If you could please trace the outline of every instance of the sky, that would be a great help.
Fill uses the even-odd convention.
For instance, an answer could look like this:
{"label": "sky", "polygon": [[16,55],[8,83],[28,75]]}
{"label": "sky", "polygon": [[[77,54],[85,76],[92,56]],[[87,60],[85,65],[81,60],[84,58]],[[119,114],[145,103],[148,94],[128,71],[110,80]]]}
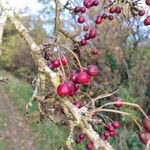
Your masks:
{"label": "sky", "polygon": [[26,7],[30,7],[28,8],[31,9],[33,14],[34,13],[35,13],[39,10],[40,10],[41,5],[37,3],[37,0],[8,0],[8,1],[11,6],[12,7],[17,9],[21,9]]}

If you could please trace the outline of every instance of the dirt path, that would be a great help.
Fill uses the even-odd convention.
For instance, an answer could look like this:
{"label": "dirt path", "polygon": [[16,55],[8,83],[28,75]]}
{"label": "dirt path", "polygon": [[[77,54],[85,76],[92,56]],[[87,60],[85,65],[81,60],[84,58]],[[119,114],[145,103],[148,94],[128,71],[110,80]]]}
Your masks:
{"label": "dirt path", "polygon": [[5,140],[5,138],[8,142],[7,147],[9,148],[6,150],[35,150],[32,133],[31,133],[29,124],[24,120],[24,118],[16,109],[10,98],[0,84],[0,116],[2,119],[2,121],[0,123],[0,140]]}

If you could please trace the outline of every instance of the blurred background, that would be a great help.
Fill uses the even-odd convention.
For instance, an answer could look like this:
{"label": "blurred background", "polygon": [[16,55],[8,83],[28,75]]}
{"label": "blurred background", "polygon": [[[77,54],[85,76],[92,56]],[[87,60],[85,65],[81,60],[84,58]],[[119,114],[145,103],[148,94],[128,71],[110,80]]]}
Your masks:
{"label": "blurred background", "polygon": [[[36,74],[37,69],[32,60],[29,49],[25,43],[12,25],[7,21],[4,31],[3,42],[3,53],[0,57],[0,75],[10,78],[7,84],[0,86],[0,150],[35,150],[55,150],[62,146],[67,136],[67,129],[62,126],[57,126],[49,120],[44,121],[43,123],[39,122],[37,117],[31,118],[34,124],[30,125],[24,121],[24,109],[32,94],[33,90],[31,84]],[[119,96],[129,102],[137,103],[144,109],[146,113],[150,115],[150,35],[149,37],[150,27],[144,27],[143,22],[143,18],[136,17],[134,18],[129,16],[128,23],[122,18],[117,18],[112,21],[107,21],[103,24],[97,27],[98,32],[98,36],[93,43],[95,47],[99,49],[101,53],[99,57],[90,55],[89,53],[81,52],[81,57],[84,56],[81,61],[84,66],[92,63],[97,65],[101,69],[101,73],[94,83],[91,85],[91,92],[93,92],[93,96],[119,88]],[[31,35],[38,44],[40,44],[44,41],[48,40],[52,35],[54,24],[55,5],[53,1],[41,0],[27,0],[23,1],[17,0],[10,0],[11,5],[19,16],[24,25],[28,28]],[[137,129],[132,120],[126,117],[120,117],[116,115],[112,117],[121,121],[122,127],[118,132],[119,134],[114,138],[110,140],[116,150],[143,150],[143,146],[140,142],[136,133]],[[68,30],[68,32],[76,30],[76,26],[71,15],[67,15],[68,11],[64,11],[61,16],[61,21],[63,28]],[[142,118],[141,114],[132,109],[125,107],[122,110],[129,112],[137,117]],[[60,34],[60,39],[66,45],[70,45],[71,42],[64,36]],[[81,150],[85,149],[83,145],[79,145],[76,149]],[[93,17],[94,13],[93,9],[89,14],[88,17]],[[61,2],[62,6],[66,2],[65,0]],[[81,4],[77,1],[75,1],[76,4]]]}

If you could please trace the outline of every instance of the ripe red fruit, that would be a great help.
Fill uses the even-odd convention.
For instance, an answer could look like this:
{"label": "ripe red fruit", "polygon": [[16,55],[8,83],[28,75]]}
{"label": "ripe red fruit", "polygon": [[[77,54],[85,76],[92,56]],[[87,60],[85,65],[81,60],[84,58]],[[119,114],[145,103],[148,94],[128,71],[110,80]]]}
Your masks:
{"label": "ripe red fruit", "polygon": [[80,6],[76,6],[74,9],[75,14],[76,13],[79,13],[81,8]]}
{"label": "ripe red fruit", "polygon": [[85,22],[85,18],[82,16],[80,16],[77,21],[79,22],[77,23],[81,23],[80,24]]}
{"label": "ripe red fruit", "polygon": [[104,134],[106,138],[110,137],[109,131],[105,131]]}
{"label": "ripe red fruit", "polygon": [[86,12],[86,8],[85,7],[81,7],[80,10],[81,13],[85,13]]}
{"label": "ripe red fruit", "polygon": [[81,139],[80,138],[76,138],[75,141],[76,144],[80,144],[81,143]]}
{"label": "ripe red fruit", "polygon": [[60,60],[59,59],[55,59],[51,61],[51,65],[53,65],[50,67],[55,68],[56,68],[60,66]]}
{"label": "ripe red fruit", "polygon": [[70,95],[71,91],[69,84],[66,82],[62,83],[57,87],[57,94],[62,97]]}
{"label": "ripe red fruit", "polygon": [[112,125],[115,129],[120,128],[120,123],[118,121],[114,121],[113,120]]}
{"label": "ripe red fruit", "polygon": [[83,71],[79,73],[78,76],[78,82],[81,84],[85,85],[89,83],[90,81],[90,77],[86,71]]}
{"label": "ripe red fruit", "polygon": [[143,123],[144,129],[148,132],[150,133],[150,116],[149,116],[145,118],[144,117]]}
{"label": "ripe red fruit", "polygon": [[89,142],[86,146],[86,149],[89,150],[93,150],[94,146],[93,142]]}
{"label": "ripe red fruit", "polygon": [[138,15],[141,16],[145,15],[145,10],[139,10]]}
{"label": "ripe red fruit", "polygon": [[87,40],[86,39],[82,39],[80,42],[80,45],[83,46],[87,45]]}
{"label": "ripe red fruit", "polygon": [[111,7],[109,10],[109,13],[113,13],[112,14],[116,12],[116,8],[115,7]]}
{"label": "ripe red fruit", "polygon": [[96,37],[97,31],[96,33],[96,29],[91,29],[89,33],[90,37],[91,39],[92,37],[92,39]]}
{"label": "ripe red fruit", "polygon": [[91,7],[91,3],[88,1],[84,1],[83,4],[87,9]]}
{"label": "ripe red fruit", "polygon": [[99,73],[99,69],[94,65],[89,65],[88,68],[87,72],[90,76],[94,77],[98,75]]}
{"label": "ripe red fruit", "polygon": [[150,25],[150,16],[146,16],[148,17],[144,20],[144,25],[146,26]]}
{"label": "ripe red fruit", "polygon": [[114,101],[114,106],[118,108],[119,108],[123,106],[122,101],[122,99],[117,97]]}
{"label": "ripe red fruit", "polygon": [[100,16],[97,16],[96,21],[95,20],[96,24],[101,24],[103,20],[104,19]]}
{"label": "ripe red fruit", "polygon": [[109,15],[108,18],[109,20],[113,20],[115,18],[111,15]]}
{"label": "ripe red fruit", "polygon": [[97,55],[99,54],[99,50],[96,48],[94,48],[91,52],[92,54]]}
{"label": "ripe red fruit", "polygon": [[105,130],[109,131],[110,132],[116,131],[115,130],[115,128],[111,125],[113,124],[107,124],[109,125],[105,126]]}
{"label": "ripe red fruit", "polygon": [[144,131],[142,131],[138,133],[139,138],[142,143],[146,145],[148,141],[149,139],[150,141],[150,134]]}
{"label": "ripe red fruit", "polygon": [[85,134],[81,133],[80,135],[79,133],[79,137],[82,141],[85,137]]}
{"label": "ripe red fruit", "polygon": [[75,83],[77,83],[78,73],[79,72],[75,70],[71,72],[70,79],[72,81]]}
{"label": "ripe red fruit", "polygon": [[150,6],[150,0],[147,0],[145,1],[146,5]]}
{"label": "ripe red fruit", "polygon": [[83,30],[86,31],[88,31],[90,28],[91,27],[87,25],[85,26],[84,26]]}
{"label": "ripe red fruit", "polygon": [[105,13],[103,13],[102,16],[103,19],[105,19],[109,16]]}
{"label": "ripe red fruit", "polygon": [[114,131],[110,131],[109,133],[111,137],[114,137],[116,134],[115,129]]}
{"label": "ripe red fruit", "polygon": [[80,100],[77,101],[73,104],[78,108],[80,109],[82,106],[83,108],[83,106]]}
{"label": "ripe red fruit", "polygon": [[62,65],[66,65],[68,62],[68,61],[64,55],[62,58],[61,56],[61,59]]}
{"label": "ripe red fruit", "polygon": [[90,38],[90,34],[88,33],[87,32],[84,36],[86,40],[89,40]]}
{"label": "ripe red fruit", "polygon": [[92,5],[94,6],[98,6],[99,5],[99,1],[97,0],[95,0]]}
{"label": "ripe red fruit", "polygon": [[121,13],[121,8],[120,7],[116,7],[115,10],[116,13],[119,14]]}

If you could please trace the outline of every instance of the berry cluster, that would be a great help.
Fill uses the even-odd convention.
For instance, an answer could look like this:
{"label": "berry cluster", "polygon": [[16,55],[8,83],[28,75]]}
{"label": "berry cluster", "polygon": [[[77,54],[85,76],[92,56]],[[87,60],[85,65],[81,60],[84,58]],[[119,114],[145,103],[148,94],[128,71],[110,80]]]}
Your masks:
{"label": "berry cluster", "polygon": [[106,140],[110,137],[114,137],[116,134],[116,129],[120,128],[120,123],[117,121],[113,121],[113,122],[106,125],[104,129],[105,129],[105,130],[104,134],[101,135],[101,139]]}
{"label": "berry cluster", "polygon": [[78,89],[79,91],[79,85],[87,85],[90,81],[92,76],[93,77],[94,77],[98,75],[99,73],[99,69],[94,65],[90,65],[86,68],[88,69],[80,69],[80,71],[75,70],[71,72],[69,79],[71,80],[67,81],[62,81],[62,82],[57,88],[57,94],[62,97],[69,96],[74,96],[75,93]]}
{"label": "berry cluster", "polygon": [[138,134],[140,140],[143,144],[147,144],[150,139],[150,116],[148,116],[144,118],[143,123],[143,130],[141,130]]}

